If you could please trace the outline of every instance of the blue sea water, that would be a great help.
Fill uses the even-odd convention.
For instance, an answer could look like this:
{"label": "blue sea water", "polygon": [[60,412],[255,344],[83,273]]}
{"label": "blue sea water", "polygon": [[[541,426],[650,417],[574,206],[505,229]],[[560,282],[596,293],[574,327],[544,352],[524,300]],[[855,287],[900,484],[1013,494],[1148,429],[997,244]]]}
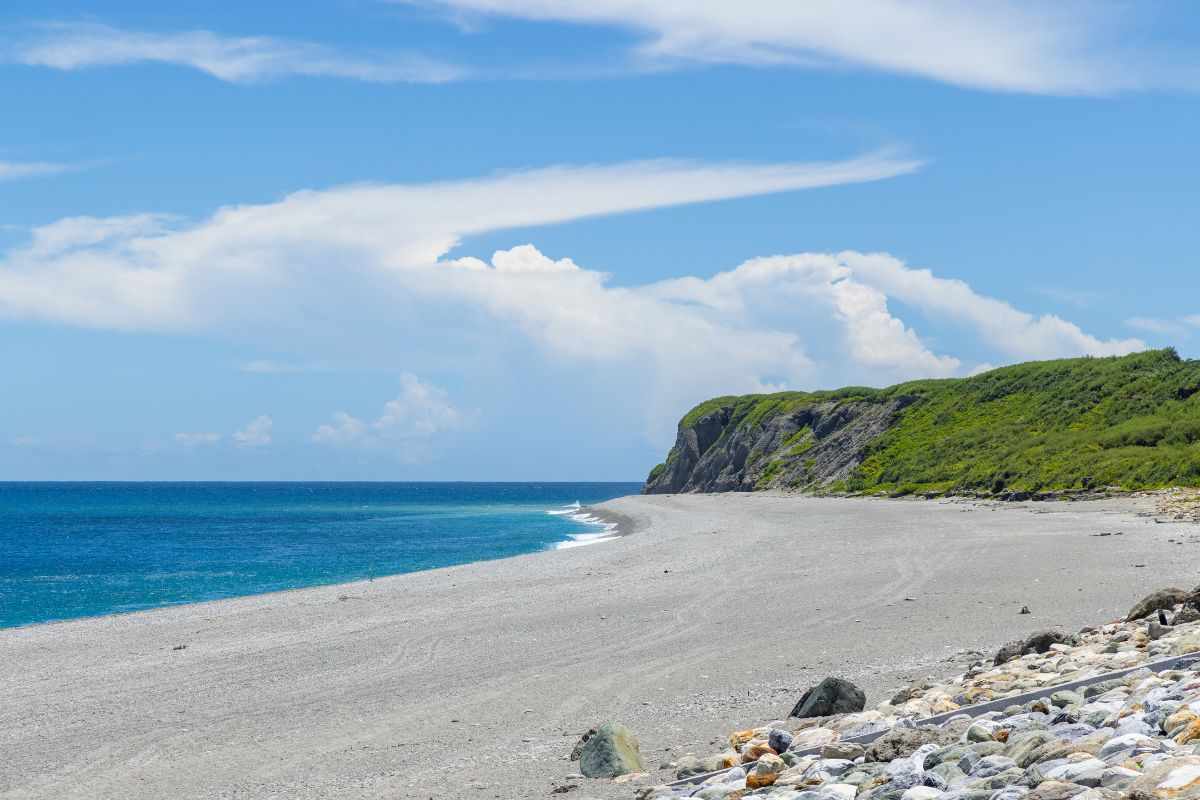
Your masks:
{"label": "blue sea water", "polygon": [[606,531],[571,511],[576,500],[586,505],[639,491],[635,483],[0,483],[0,628],[356,580],[510,556],[598,540]]}

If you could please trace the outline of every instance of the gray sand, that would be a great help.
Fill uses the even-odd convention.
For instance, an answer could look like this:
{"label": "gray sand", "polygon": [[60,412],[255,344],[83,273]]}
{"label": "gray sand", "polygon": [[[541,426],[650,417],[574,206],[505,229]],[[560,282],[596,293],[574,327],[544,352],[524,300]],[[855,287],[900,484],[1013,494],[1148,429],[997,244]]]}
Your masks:
{"label": "gray sand", "polygon": [[[832,671],[857,681],[875,704],[913,676],[954,672],[947,659],[959,648],[991,649],[1036,627],[1058,624],[1073,629],[1120,615],[1143,594],[1166,584],[1200,584],[1200,528],[1137,517],[1133,501],[1021,506],[725,495],[620,498],[603,507],[632,519],[633,535],[596,545],[345,585],[0,631],[0,797],[107,798],[543,797],[577,766],[564,760],[582,729],[612,717],[635,729],[652,768],[692,751],[707,755],[712,738],[785,715],[805,686]],[[630,788],[590,782],[562,797],[630,797]]]}

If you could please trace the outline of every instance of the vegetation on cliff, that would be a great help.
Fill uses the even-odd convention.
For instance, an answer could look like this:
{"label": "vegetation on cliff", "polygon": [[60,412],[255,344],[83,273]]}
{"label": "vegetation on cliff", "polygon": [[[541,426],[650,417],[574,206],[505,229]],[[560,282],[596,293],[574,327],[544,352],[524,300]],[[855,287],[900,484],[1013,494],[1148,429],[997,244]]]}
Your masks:
{"label": "vegetation on cliff", "polygon": [[778,487],[831,492],[904,494],[918,491],[1031,492],[1119,486],[1128,489],[1200,484],[1200,360],[1182,360],[1172,348],[1109,358],[1080,358],[1018,364],[964,379],[914,381],[882,389],[855,387],[823,392],[796,392],[719,398],[700,404],[682,419],[675,449],[647,480],[646,491],[721,491]]}

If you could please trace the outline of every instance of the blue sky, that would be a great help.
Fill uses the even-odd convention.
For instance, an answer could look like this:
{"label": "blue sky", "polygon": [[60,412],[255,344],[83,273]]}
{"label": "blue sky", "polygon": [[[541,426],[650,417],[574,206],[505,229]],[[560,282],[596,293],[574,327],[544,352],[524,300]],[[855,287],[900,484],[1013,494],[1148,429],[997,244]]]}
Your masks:
{"label": "blue sky", "polygon": [[0,11],[0,369],[0,479],[638,479],[666,453],[680,413],[708,395],[961,375],[1013,361],[1171,346],[1200,357],[1196,210],[1200,15],[1190,3],[840,2],[629,0],[310,0],[288,4],[6,3]]}

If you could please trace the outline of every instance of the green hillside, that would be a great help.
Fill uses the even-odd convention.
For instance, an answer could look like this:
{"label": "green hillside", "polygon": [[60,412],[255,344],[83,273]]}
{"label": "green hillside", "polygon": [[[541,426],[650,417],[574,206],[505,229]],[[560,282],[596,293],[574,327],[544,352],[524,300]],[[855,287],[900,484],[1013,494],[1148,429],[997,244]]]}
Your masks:
{"label": "green hillside", "polygon": [[[829,392],[772,394],[719,398],[699,405],[680,422],[680,442],[647,483],[647,491],[712,491],[672,475],[673,484],[655,487],[687,443],[687,430],[718,415],[724,425],[715,441],[707,441],[696,468],[727,483],[731,469],[754,472],[742,481],[753,488],[778,487],[863,493],[967,490],[990,493],[1104,487],[1149,488],[1173,485],[1200,486],[1200,360],[1181,360],[1173,348],[1110,358],[1081,358],[1018,364],[964,379],[914,381],[883,389],[852,388]],[[891,409],[884,423],[875,414],[873,430],[857,436],[852,462],[835,475],[812,473],[821,444],[803,421],[819,411],[826,420],[841,409],[846,421],[826,436],[851,436],[856,421],[881,408]],[[787,439],[763,434],[770,430],[789,432]],[[740,464],[732,457],[737,442],[743,453]]]}

